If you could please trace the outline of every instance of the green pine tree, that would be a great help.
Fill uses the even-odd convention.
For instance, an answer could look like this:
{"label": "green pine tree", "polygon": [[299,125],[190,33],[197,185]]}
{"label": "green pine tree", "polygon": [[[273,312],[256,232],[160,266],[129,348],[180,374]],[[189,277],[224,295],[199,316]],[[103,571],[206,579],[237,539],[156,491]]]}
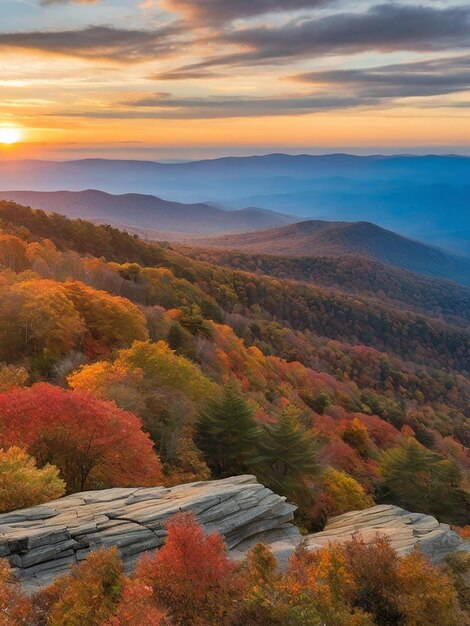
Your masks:
{"label": "green pine tree", "polygon": [[254,417],[254,408],[249,405],[244,398],[238,384],[234,381],[229,381],[223,388],[222,395],[211,400],[200,414],[197,423],[197,446],[203,451],[207,463],[216,477],[225,477],[250,472],[258,454],[258,450],[260,438],[260,430]]}
{"label": "green pine tree", "polygon": [[462,510],[466,496],[461,486],[462,475],[460,470],[456,464],[427,449],[410,436],[403,445],[385,452],[382,456],[380,466],[382,476],[381,489],[383,501],[393,503],[406,509],[434,515],[445,521],[458,522],[455,516],[457,511]]}
{"label": "green pine tree", "polygon": [[315,433],[304,429],[299,420],[299,411],[294,407],[288,407],[282,412],[276,425],[266,427],[265,435],[263,439],[262,454],[263,459],[259,467],[257,474],[261,480],[275,492],[284,495],[298,504],[304,504],[312,497],[307,483],[318,475],[320,471],[317,459],[318,455],[318,444]]}

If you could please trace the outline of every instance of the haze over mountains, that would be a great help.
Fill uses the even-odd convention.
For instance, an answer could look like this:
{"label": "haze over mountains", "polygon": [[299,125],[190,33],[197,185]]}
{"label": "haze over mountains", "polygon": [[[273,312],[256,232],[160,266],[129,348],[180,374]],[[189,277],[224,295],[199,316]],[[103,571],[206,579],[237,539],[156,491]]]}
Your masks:
{"label": "haze over mountains", "polygon": [[470,255],[470,158],[459,156],[357,156],[337,154],[323,156],[275,154],[257,157],[237,157],[172,164],[138,161],[92,159],[64,162],[30,161],[2,162],[0,169],[0,189],[30,189],[43,191],[97,189],[111,193],[145,193],[185,203],[211,202],[225,207],[238,208],[253,206],[311,219],[350,221],[369,221],[407,236],[446,247],[454,253]]}
{"label": "haze over mountains", "polygon": [[104,222],[145,233],[147,237],[168,237],[179,234],[201,234],[231,232],[240,232],[267,228],[286,224],[293,221],[293,217],[266,210],[251,208],[236,210],[224,210],[204,203],[188,204],[167,201],[155,196],[131,193],[120,195],[113,195],[97,190],[87,190],[79,192],[62,191],[54,192],[14,191],[0,192],[0,199],[13,201],[51,212],[57,212],[69,217],[86,219],[98,222]]}
{"label": "haze over mountains", "polygon": [[[470,159],[457,156],[431,156],[359,157],[341,154],[322,156],[272,154],[259,157],[238,157],[170,164],[145,161],[128,161],[93,159],[66,162],[22,161],[1,163],[0,175],[0,198],[73,217],[111,224],[140,234],[149,239],[183,240],[213,248],[234,249],[251,253],[297,257],[363,258],[396,268],[470,285],[470,231]],[[317,216],[324,219],[301,219]]]}
{"label": "haze over mountains", "polygon": [[206,247],[237,250],[253,253],[298,257],[320,256],[341,257],[348,255],[358,255],[389,265],[441,278],[451,279],[470,286],[470,259],[455,256],[445,251],[404,237],[368,222],[341,222],[305,221],[285,226],[256,232],[207,238],[200,242]]}

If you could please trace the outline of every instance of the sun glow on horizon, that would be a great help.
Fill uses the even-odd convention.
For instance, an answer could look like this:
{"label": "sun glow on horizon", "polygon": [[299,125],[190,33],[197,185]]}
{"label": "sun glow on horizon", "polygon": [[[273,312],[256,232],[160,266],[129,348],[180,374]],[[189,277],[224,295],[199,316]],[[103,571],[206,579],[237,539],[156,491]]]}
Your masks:
{"label": "sun glow on horizon", "polygon": [[22,137],[22,131],[17,127],[0,127],[0,144],[7,145],[12,145],[17,143],[21,141]]}

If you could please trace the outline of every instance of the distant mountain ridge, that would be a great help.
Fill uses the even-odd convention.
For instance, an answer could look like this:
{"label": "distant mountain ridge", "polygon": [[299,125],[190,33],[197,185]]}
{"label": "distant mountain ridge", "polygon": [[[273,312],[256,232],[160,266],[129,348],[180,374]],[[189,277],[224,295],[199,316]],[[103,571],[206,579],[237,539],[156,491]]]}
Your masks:
{"label": "distant mountain ridge", "polygon": [[454,280],[465,285],[470,285],[470,259],[456,256],[438,248],[407,238],[368,222],[330,222],[309,220],[281,227],[233,236],[233,235],[205,238],[197,243],[210,248],[233,249],[246,252],[297,257],[310,256],[320,256],[339,257],[347,255],[359,255],[385,264],[436,277]]}
{"label": "distant mountain ridge", "polygon": [[283,225],[293,221],[292,217],[267,210],[252,208],[233,210],[224,210],[212,205],[203,203],[187,204],[167,201],[152,195],[133,194],[114,195],[92,189],[78,192],[68,191],[47,192],[25,191],[10,191],[0,192],[0,199],[13,201],[48,211],[60,213],[68,217],[79,218],[100,222],[104,221],[116,226],[134,228],[140,231],[156,231],[163,236],[166,231],[173,233],[200,234],[249,231]]}
{"label": "distant mountain ridge", "polygon": [[183,203],[205,202],[235,209],[254,206],[308,219],[332,221],[368,221],[412,238],[443,246],[455,253],[470,256],[470,157],[454,155],[381,155],[359,156],[344,154],[308,155],[269,154],[260,156],[236,157],[174,163],[161,163],[150,161],[93,159],[59,162],[26,160],[0,162],[0,190],[23,189],[42,191],[97,189],[114,194],[138,193],[149,194]]}

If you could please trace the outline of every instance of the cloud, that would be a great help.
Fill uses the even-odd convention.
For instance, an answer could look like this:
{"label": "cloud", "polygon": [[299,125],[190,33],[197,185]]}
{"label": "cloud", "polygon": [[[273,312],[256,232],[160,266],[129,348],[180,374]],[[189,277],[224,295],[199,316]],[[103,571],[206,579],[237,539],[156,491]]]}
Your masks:
{"label": "cloud", "polygon": [[293,80],[343,90],[367,98],[397,98],[441,95],[470,90],[470,56],[459,56],[445,59],[430,60],[412,63],[404,63],[371,68],[309,72],[292,77]]}
{"label": "cloud", "polygon": [[332,0],[167,0],[164,4],[170,10],[185,14],[192,19],[196,19],[199,23],[212,24],[231,22],[237,19],[251,17],[274,12],[289,12],[301,9],[314,9],[329,4],[333,4]]}
{"label": "cloud", "polygon": [[[167,93],[157,93],[131,101],[117,103],[114,109],[86,113],[92,117],[110,117],[164,119],[200,119],[286,115],[303,115],[321,111],[366,107],[385,108],[396,105],[403,98],[437,96],[460,92],[470,89],[470,55],[463,55],[449,58],[429,60],[410,63],[393,64],[370,68],[308,72],[290,77],[292,81],[315,85],[316,92],[312,94],[277,97],[240,98],[234,97],[218,97],[176,98]],[[442,106],[442,102],[437,101],[432,106]],[[167,78],[173,78],[169,72]]]}
{"label": "cloud", "polygon": [[178,50],[178,45],[173,37],[180,32],[176,27],[170,26],[154,30],[130,30],[105,26],[92,26],[79,30],[57,31],[44,31],[9,33],[0,33],[0,49],[13,48],[19,48],[78,57],[85,59],[101,59],[125,62],[136,62],[148,60],[172,54]]}
{"label": "cloud", "polygon": [[213,57],[180,69],[189,71],[216,66],[250,65],[272,63],[283,59],[306,58],[324,55],[355,53],[370,51],[388,52],[401,50],[412,51],[432,51],[470,47],[470,6],[444,8],[391,4],[380,4],[362,13],[338,13],[315,19],[293,20],[281,26],[222,30],[216,37],[220,44],[238,45],[242,51]]}
{"label": "cloud", "polygon": [[326,94],[307,96],[251,98],[219,97],[182,98],[169,97],[167,93],[157,93],[150,96],[132,101],[116,103],[113,106],[93,111],[65,111],[53,114],[55,116],[92,118],[98,119],[210,119],[288,115],[304,115],[326,110],[351,108],[366,104],[363,98],[359,99],[353,96],[343,96],[337,97]]}

